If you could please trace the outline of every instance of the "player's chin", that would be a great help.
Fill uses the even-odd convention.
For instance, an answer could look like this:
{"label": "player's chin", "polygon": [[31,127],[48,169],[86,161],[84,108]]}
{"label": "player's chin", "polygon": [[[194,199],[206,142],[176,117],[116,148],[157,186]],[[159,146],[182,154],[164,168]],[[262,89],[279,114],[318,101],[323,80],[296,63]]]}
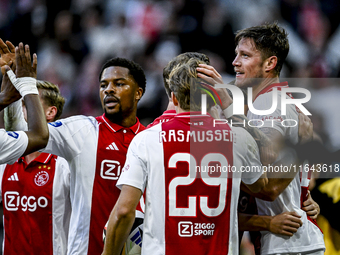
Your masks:
{"label": "player's chin", "polygon": [[244,80],[240,78],[236,78],[234,84],[235,85],[238,87],[243,87],[244,83],[243,85],[244,81]]}
{"label": "player's chin", "polygon": [[110,119],[118,119],[122,118],[122,111],[121,113],[120,109],[105,108],[104,111],[106,117]]}
{"label": "player's chin", "polygon": [[114,106],[109,106],[105,104],[104,103],[104,108],[105,112],[112,113],[118,112],[120,108],[119,104],[115,104]]}

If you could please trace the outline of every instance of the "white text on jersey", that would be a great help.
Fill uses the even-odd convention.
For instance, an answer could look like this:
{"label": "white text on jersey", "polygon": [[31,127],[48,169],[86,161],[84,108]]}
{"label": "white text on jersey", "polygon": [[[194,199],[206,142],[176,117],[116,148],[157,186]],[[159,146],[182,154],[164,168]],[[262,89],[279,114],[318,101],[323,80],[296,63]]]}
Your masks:
{"label": "white text on jersey", "polygon": [[187,130],[189,131],[181,130],[169,130],[167,131],[161,131],[159,132],[159,136],[160,142],[204,142],[221,141],[232,142],[232,133],[228,130],[212,130],[194,131]]}
{"label": "white text on jersey", "polygon": [[43,196],[42,196],[37,199],[36,197],[32,196],[20,196],[18,192],[14,191],[6,191],[4,195],[4,202],[5,208],[9,211],[17,211],[20,207],[22,211],[26,211],[28,210],[32,212],[34,212],[37,208],[37,206],[44,208],[48,205],[48,199]]}

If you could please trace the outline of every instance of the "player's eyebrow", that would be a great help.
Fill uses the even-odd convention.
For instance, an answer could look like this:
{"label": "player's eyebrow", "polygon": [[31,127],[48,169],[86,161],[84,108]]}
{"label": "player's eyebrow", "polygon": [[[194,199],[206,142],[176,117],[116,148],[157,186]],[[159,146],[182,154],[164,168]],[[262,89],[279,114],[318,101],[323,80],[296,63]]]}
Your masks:
{"label": "player's eyebrow", "polygon": [[[116,82],[120,80],[124,81],[129,80],[123,77],[120,77],[112,80],[115,82]],[[105,82],[108,80],[104,79],[101,79],[100,82]]]}

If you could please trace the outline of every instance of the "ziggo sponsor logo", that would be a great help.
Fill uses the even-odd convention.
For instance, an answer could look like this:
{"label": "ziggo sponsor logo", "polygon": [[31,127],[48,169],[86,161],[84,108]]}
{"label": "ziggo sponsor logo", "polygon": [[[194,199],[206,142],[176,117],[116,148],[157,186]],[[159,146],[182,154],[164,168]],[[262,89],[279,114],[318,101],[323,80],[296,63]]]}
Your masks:
{"label": "ziggo sponsor logo", "polygon": [[213,223],[193,223],[189,221],[182,221],[178,223],[178,232],[179,236],[184,237],[190,237],[194,235],[197,236],[203,235],[206,236],[210,236],[214,234],[215,224]]}
{"label": "ziggo sponsor logo", "polygon": [[23,212],[28,210],[32,212],[36,211],[37,207],[38,206],[42,208],[43,208],[47,207],[48,203],[48,199],[43,196],[42,196],[37,199],[36,197],[32,196],[26,197],[28,196],[22,196],[20,197],[19,193],[15,191],[6,191],[4,195],[4,202],[5,208],[9,211],[16,211],[20,208]]}

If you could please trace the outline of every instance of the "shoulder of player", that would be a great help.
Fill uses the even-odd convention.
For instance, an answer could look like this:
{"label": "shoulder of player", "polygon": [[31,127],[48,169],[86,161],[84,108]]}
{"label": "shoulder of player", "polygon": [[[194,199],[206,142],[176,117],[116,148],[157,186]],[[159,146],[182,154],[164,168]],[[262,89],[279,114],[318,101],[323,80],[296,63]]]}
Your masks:
{"label": "shoulder of player", "polygon": [[72,116],[67,118],[57,120],[57,121],[49,123],[48,124],[53,127],[58,127],[66,125],[67,126],[71,125],[76,126],[80,128],[82,128],[90,125],[94,126],[98,126],[99,125],[99,121],[95,118],[91,116],[77,115],[76,116]]}
{"label": "shoulder of player", "polygon": [[251,136],[248,131],[246,131],[243,127],[239,127],[231,126],[231,129],[233,133],[234,134],[238,136],[248,136],[252,137]]}
{"label": "shoulder of player", "polygon": [[158,124],[153,126],[149,128],[145,129],[137,134],[136,135],[133,139],[135,142],[147,141],[153,137],[157,136],[158,138],[158,134],[161,130],[161,123]]}
{"label": "shoulder of player", "polygon": [[27,140],[28,142],[28,137],[25,133],[25,131],[6,131],[5,129],[1,128],[0,131],[0,151],[7,148],[5,147],[9,146],[9,142],[10,143],[17,140],[21,137],[26,137],[26,139],[25,138],[19,139],[21,140],[20,144],[21,143],[26,140]]}
{"label": "shoulder of player", "polygon": [[65,167],[69,168],[69,165],[66,159],[62,157],[58,156],[57,155],[56,160],[57,164],[60,165],[67,166]]}
{"label": "shoulder of player", "polygon": [[[269,108],[267,106],[268,104],[272,105],[273,97],[273,91],[271,91],[258,95],[252,104],[254,105],[256,109],[265,109]],[[278,98],[278,102],[280,102],[279,98],[281,98],[281,94],[279,90],[278,93],[279,91],[278,95],[277,100]]]}
{"label": "shoulder of player", "polygon": [[[258,107],[265,106],[268,104],[272,105],[273,97],[273,92],[272,90],[265,93],[258,95],[252,104],[258,106]],[[280,108],[281,106],[281,102],[282,92],[283,91],[279,90],[277,92],[277,108]],[[287,94],[286,97],[286,98],[290,98]],[[286,105],[289,106],[290,104]],[[259,108],[254,107],[257,109]]]}
{"label": "shoulder of player", "polygon": [[[287,113],[286,115],[282,115],[281,103],[281,98],[282,94],[280,90],[278,93],[275,110],[271,114],[267,115],[260,115],[252,113],[249,109],[247,116],[250,119],[256,118],[257,119],[264,119],[262,120],[277,118],[281,120],[289,118],[289,119],[293,119],[297,120],[298,118],[298,114],[296,110],[296,108],[294,104],[286,104],[286,109]],[[271,91],[266,93],[265,93],[258,96],[252,104],[255,109],[258,110],[267,110],[271,108],[273,104],[273,92]],[[289,98],[288,94],[286,98]]]}

